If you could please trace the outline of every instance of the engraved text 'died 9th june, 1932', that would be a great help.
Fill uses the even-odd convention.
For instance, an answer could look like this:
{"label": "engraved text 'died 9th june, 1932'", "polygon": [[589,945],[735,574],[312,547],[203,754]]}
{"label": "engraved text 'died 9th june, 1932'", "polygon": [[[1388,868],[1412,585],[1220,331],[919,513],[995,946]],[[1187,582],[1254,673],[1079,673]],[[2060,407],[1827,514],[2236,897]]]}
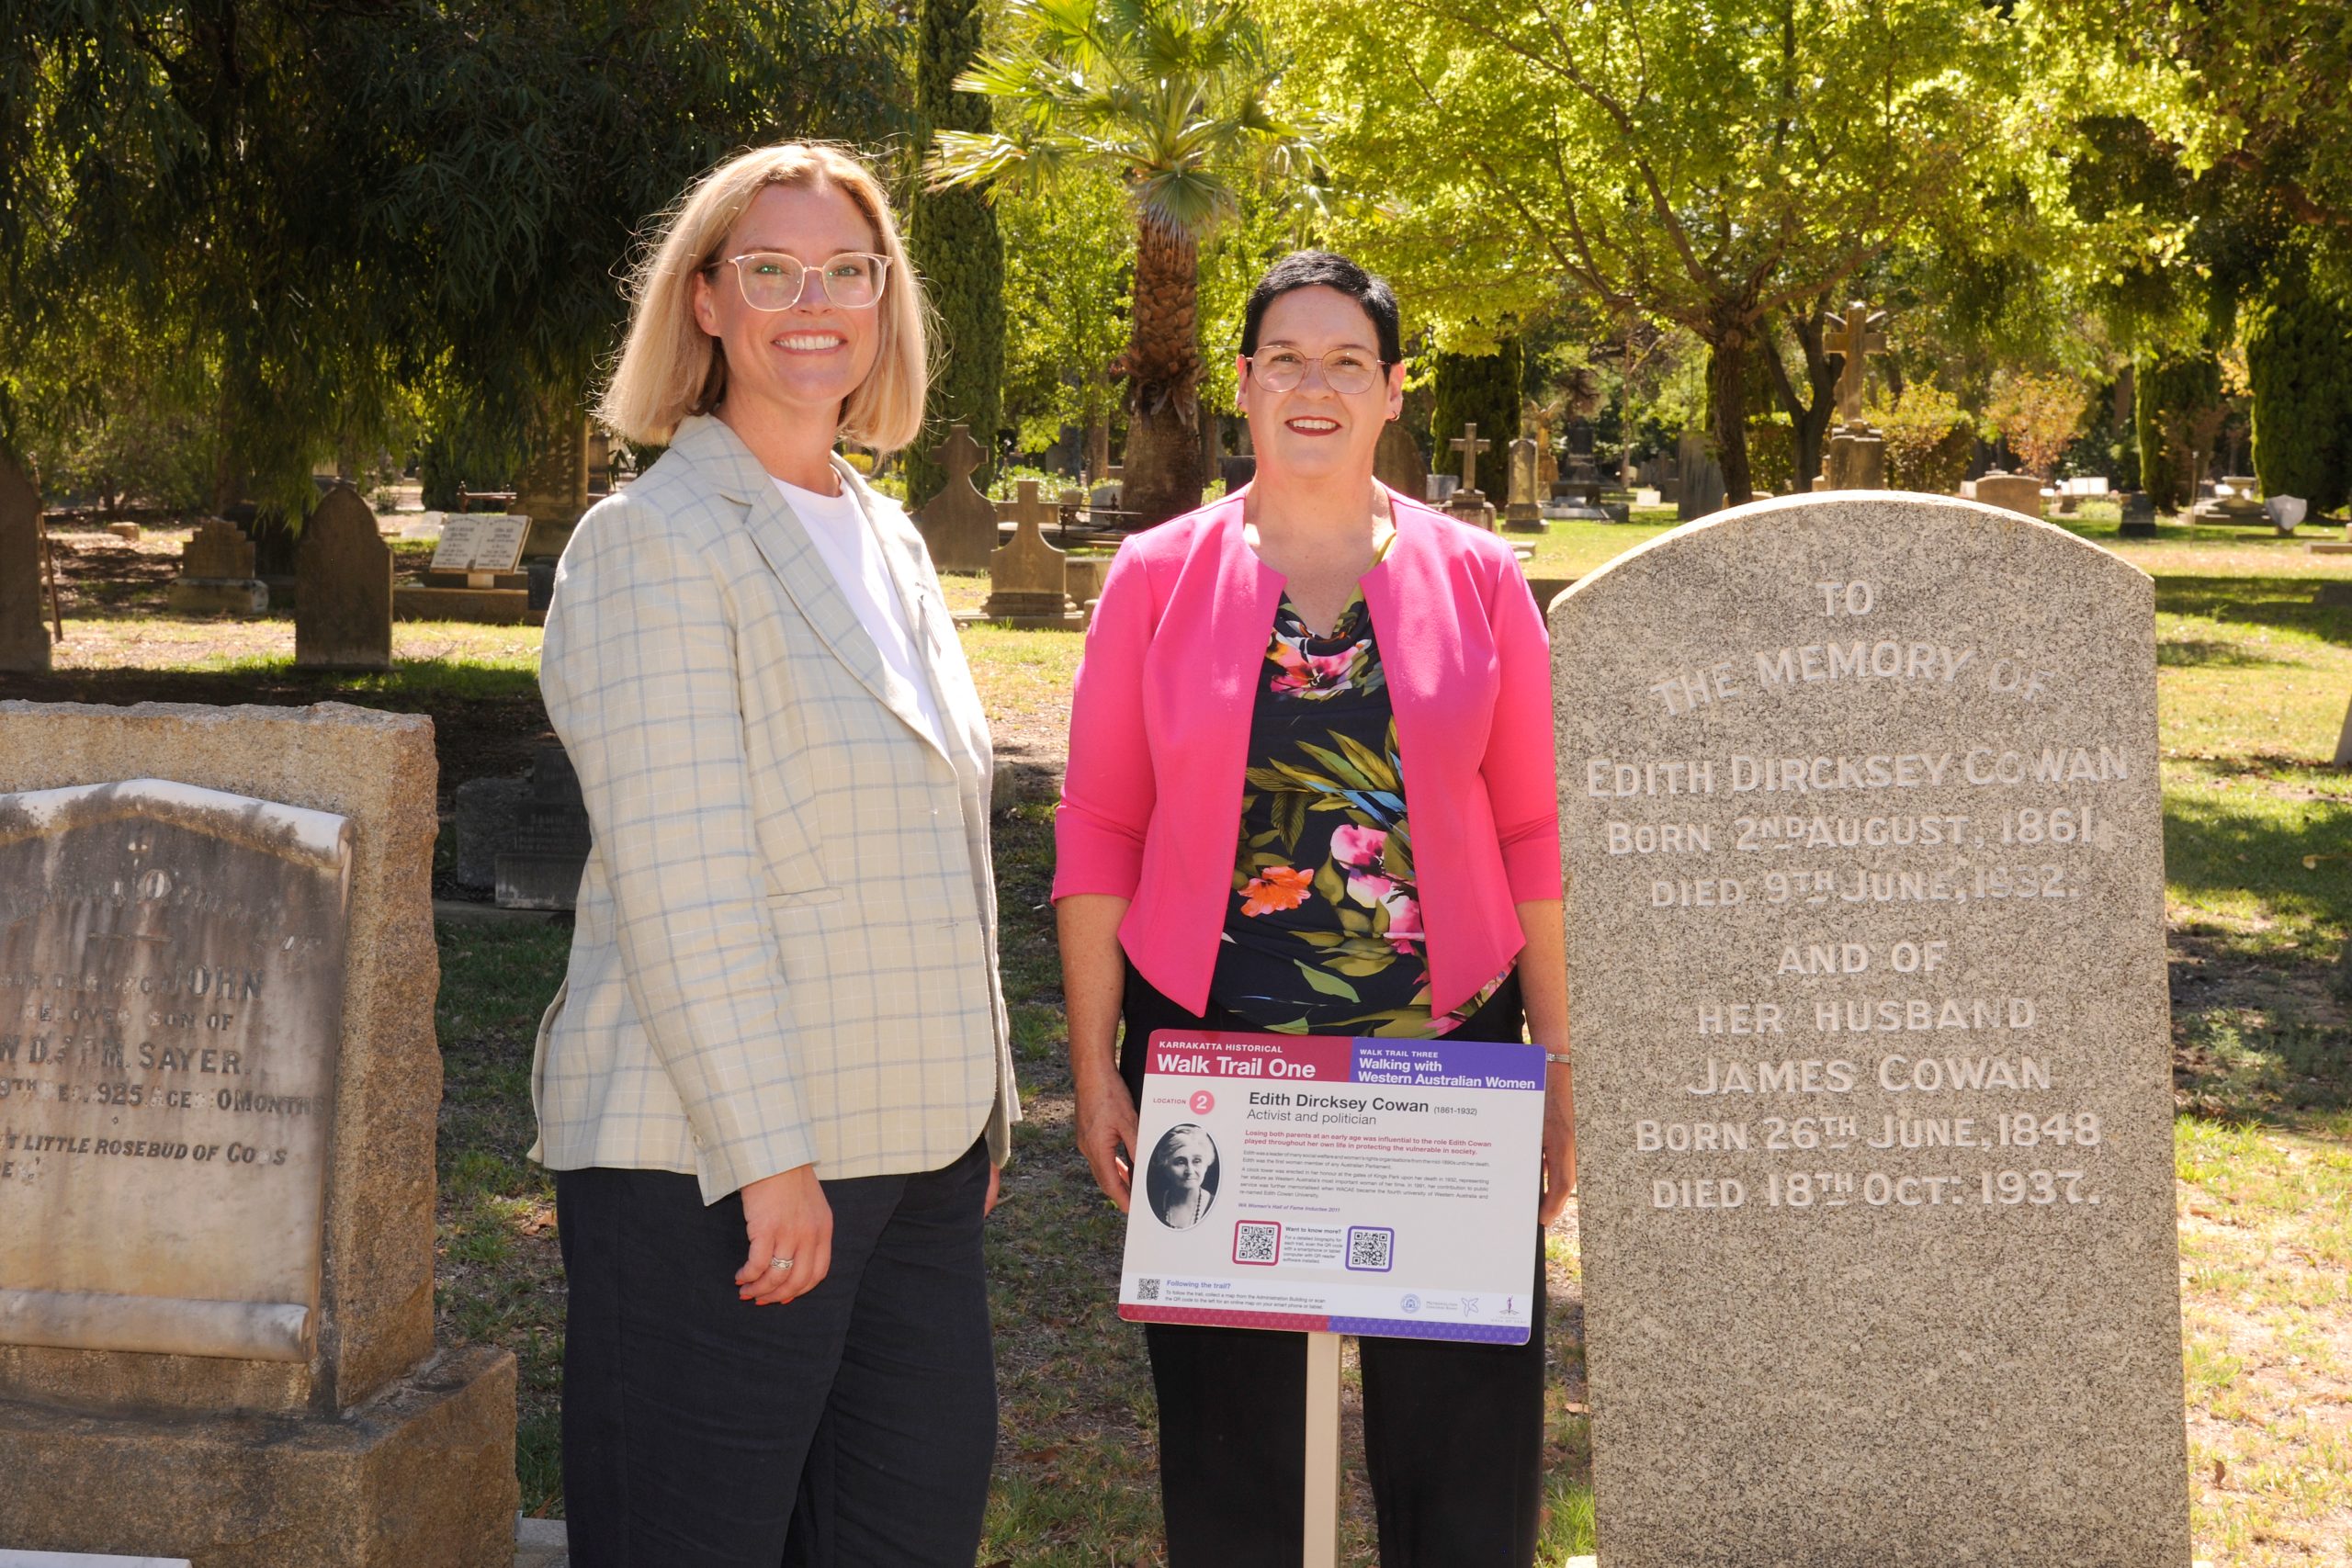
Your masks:
{"label": "engraved text 'died 9th june, 1932'", "polygon": [[1810,1562],[1831,1568],[1911,1568],[2029,1560],[2094,1568],[2173,1568],[2188,1561],[2172,1205],[2152,596],[2143,573],[2057,529],[1960,501],[1860,492],[1762,503],[1679,530],[1627,555],[1555,602],[1554,640],[1599,1551],[1607,1568],[1781,1560],[1802,1519]]}
{"label": "engraved text 'died 9th june, 1932'", "polygon": [[316,1331],[324,1184],[341,1015],[352,829],[342,817],[153,779],[0,795],[0,1342],[291,1360],[306,1359]]}

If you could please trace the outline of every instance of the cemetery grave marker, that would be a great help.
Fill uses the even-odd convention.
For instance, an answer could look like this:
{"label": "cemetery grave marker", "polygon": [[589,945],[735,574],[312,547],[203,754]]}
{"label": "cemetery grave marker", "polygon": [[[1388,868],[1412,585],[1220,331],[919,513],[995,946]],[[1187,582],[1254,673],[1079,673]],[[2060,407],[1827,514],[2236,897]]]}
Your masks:
{"label": "cemetery grave marker", "polygon": [[2018,475],[1995,469],[1975,480],[1973,499],[1984,504],[1999,507],[2039,520],[2044,516],[2042,487],[2039,479],[2031,475]]}
{"label": "cemetery grave marker", "polygon": [[255,547],[233,522],[211,517],[201,522],[183,549],[181,574],[169,587],[166,605],[175,614],[201,615],[226,614],[250,617],[265,614],[268,604],[268,588],[254,576]]}
{"label": "cemetery grave marker", "polygon": [[[1851,301],[1835,329],[1825,334],[1824,348],[1842,357],[1837,388],[1840,425],[1830,440],[1820,488],[1830,490],[1885,490],[1884,435],[1867,423],[1863,405],[1869,354],[1884,352],[1889,345],[1883,333],[1877,330],[1886,318],[1884,311],[1871,312],[1864,301]],[[1812,476],[1798,476],[1798,490],[1812,488]]]}
{"label": "cemetery grave marker", "polygon": [[[502,575],[517,573],[531,521],[527,516],[513,513],[451,513],[445,521],[429,568],[435,575],[463,576],[463,585],[475,588],[514,587],[517,585],[498,581]],[[435,584],[456,586],[456,582]]]}
{"label": "cemetery grave marker", "polygon": [[986,456],[964,423],[951,424],[948,436],[933,455],[947,471],[943,488],[921,507],[914,519],[931,554],[935,571],[969,573],[988,570],[999,540],[995,509],[972,483],[971,477]]}
{"label": "cemetery grave marker", "polygon": [[1700,432],[1687,432],[1679,439],[1674,470],[1674,493],[1679,520],[1686,522],[1712,514],[1724,509],[1727,496],[1726,484],[1719,463],[1713,455],[1709,438]]}
{"label": "cemetery grave marker", "polygon": [[579,886],[594,840],[576,772],[560,742],[536,746],[528,786],[515,805],[503,843],[492,854],[494,901],[500,908],[552,910],[575,908]]}
{"label": "cemetery grave marker", "polygon": [[0,453],[0,671],[45,672],[51,668],[51,641],[49,628],[42,624],[41,587],[42,526],[40,495],[28,478],[5,453]]}
{"label": "cemetery grave marker", "polygon": [[1491,447],[1491,441],[1478,437],[1476,423],[1465,423],[1463,435],[1450,440],[1450,448],[1462,455],[1462,476],[1460,485],[1447,497],[1446,509],[1454,518],[1489,532],[1496,531],[1494,509],[1476,486],[1477,457]]}
{"label": "cemetery grave marker", "polygon": [[1503,525],[1513,532],[1544,532],[1544,517],[1537,500],[1539,443],[1532,437],[1521,436],[1510,444],[1507,501]]}
{"label": "cemetery grave marker", "polygon": [[234,1568],[505,1568],[512,1559],[514,1360],[504,1350],[435,1346],[433,1319],[435,1126],[441,1092],[430,901],[435,768],[430,721],[328,704],[305,709],[74,705],[0,702],[0,1472],[41,1483],[0,1486],[0,1541],[32,1551],[131,1552]]}
{"label": "cemetery grave marker", "polygon": [[1597,1534],[1601,1568],[1802,1562],[1818,1568],[1946,1568],[1954,1563],[2183,1568],[2188,1563],[2152,581],[2125,561],[2054,527],[1959,499],[1878,494],[1767,501],[1657,538],[1583,581],[1552,607],[1569,951]]}
{"label": "cemetery grave marker", "polygon": [[1021,479],[1012,511],[1016,528],[1012,540],[991,553],[989,562],[991,591],[984,607],[984,619],[1018,627],[1056,628],[1075,626],[1079,622],[1068,595],[1066,554],[1043,539],[1042,525],[1054,519],[1054,510],[1042,501],[1038,482]]}
{"label": "cemetery grave marker", "polygon": [[1371,477],[1412,502],[1428,500],[1430,468],[1420,457],[1420,444],[1399,418],[1381,425],[1381,444],[1371,451]]}
{"label": "cemetery grave marker", "polygon": [[389,670],[392,667],[390,636],[394,597],[391,552],[380,535],[375,515],[355,488],[341,483],[326,495],[303,526],[297,549],[296,664],[302,668]]}

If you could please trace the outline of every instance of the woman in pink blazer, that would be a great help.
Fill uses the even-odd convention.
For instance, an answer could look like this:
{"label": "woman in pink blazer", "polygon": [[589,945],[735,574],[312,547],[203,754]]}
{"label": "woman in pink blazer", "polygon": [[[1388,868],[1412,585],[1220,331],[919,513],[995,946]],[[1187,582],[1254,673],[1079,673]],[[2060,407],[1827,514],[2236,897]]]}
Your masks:
{"label": "woman in pink blazer", "polygon": [[[1104,1192],[1124,1211],[1132,1198],[1143,1047],[1153,1029],[1184,1027],[1538,1042],[1551,1052],[1541,1220],[1555,1218],[1572,1189],[1574,1160],[1547,633],[1507,545],[1385,489],[1372,476],[1382,424],[1399,416],[1403,377],[1397,304],[1387,286],[1343,257],[1310,251],[1279,262],[1250,299],[1238,370],[1259,465],[1247,491],[1126,541],[1105,581],[1077,681],[1055,884],[1081,1148]],[[1367,1448],[1385,1568],[1522,1568],[1532,1561],[1540,1511],[1544,1351],[1540,1255],[1533,1333],[1524,1348],[1368,1337],[1362,1342]],[[1305,1339],[1298,1335],[1156,1324],[1146,1328],[1160,1408],[1163,1501],[1171,1568],[1295,1564],[1303,1551]]]}

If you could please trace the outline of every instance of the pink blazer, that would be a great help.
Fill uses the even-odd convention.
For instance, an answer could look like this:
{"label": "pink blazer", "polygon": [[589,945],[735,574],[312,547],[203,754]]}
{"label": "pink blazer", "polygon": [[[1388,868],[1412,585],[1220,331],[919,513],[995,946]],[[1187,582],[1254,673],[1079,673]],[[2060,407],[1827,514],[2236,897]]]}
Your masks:
{"label": "pink blazer", "polygon": [[[1140,974],[1193,1012],[1205,1009],[1238,849],[1246,754],[1258,675],[1284,581],[1247,546],[1238,494],[1126,539],[1105,579],[1075,683],[1067,776],[1057,816],[1055,897],[1103,893],[1131,899],[1119,937]],[[1506,967],[1523,944],[1514,904],[1562,897],[1547,633],[1510,549],[1502,540],[1391,493],[1396,535],[1385,557],[1362,579],[1393,699],[1428,945],[1433,1012],[1450,1012]]]}

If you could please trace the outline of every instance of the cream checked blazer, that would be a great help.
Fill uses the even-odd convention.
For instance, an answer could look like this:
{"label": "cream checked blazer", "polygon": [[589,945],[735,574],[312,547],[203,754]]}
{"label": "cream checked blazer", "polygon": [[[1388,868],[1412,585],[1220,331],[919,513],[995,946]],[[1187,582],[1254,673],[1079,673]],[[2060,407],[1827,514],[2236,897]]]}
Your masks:
{"label": "cream checked blazer", "polygon": [[549,716],[578,773],[593,830],[566,981],[540,1023],[533,1077],[539,1162],[557,1170],[599,1166],[693,1172],[707,1201],[812,1160],[824,1179],[934,1169],[956,1160],[984,1130],[992,1159],[1003,1163],[1018,1107],[998,972],[989,816],[993,759],[986,719],[922,538],[902,512],[835,460],[879,536],[950,741],[944,753],[924,731],[917,693],[889,670],[802,525],[749,449],[718,420],[690,417],[658,463],[582,520],[560,564],[545,635],[540,681]]}

